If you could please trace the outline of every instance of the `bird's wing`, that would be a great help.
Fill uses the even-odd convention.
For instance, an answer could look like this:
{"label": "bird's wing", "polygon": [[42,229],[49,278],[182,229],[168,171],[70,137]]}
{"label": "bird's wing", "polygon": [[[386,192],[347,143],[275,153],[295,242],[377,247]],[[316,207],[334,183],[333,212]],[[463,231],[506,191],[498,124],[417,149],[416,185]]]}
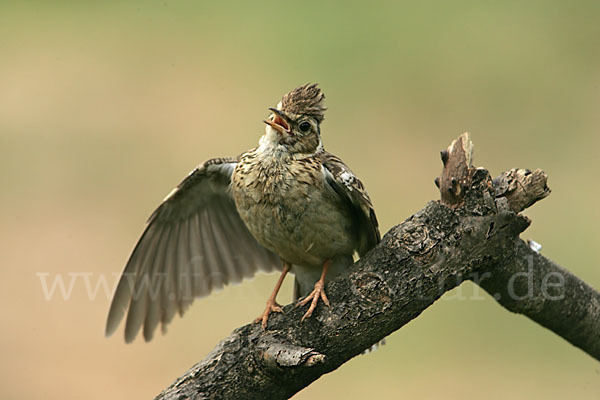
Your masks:
{"label": "bird's wing", "polygon": [[372,203],[362,183],[345,164],[343,161],[334,155],[323,151],[318,156],[324,168],[325,176],[327,182],[333,189],[340,199],[349,209],[353,218],[354,225],[353,229],[358,241],[357,251],[361,257],[381,240],[378,223]]}
{"label": "bird's wing", "polygon": [[149,218],[146,228],[129,258],[114,295],[107,320],[106,334],[111,335],[115,331],[128,308],[125,330],[125,341],[129,342],[133,340],[142,326],[145,340],[150,340],[159,323],[165,328],[177,312],[181,315],[196,297],[205,296],[229,283],[235,283],[252,276],[259,270],[267,272],[281,268],[280,258],[263,247],[256,241],[239,216],[230,191],[231,179],[237,160],[232,158],[220,158],[206,161],[190,173],[165,199]]}

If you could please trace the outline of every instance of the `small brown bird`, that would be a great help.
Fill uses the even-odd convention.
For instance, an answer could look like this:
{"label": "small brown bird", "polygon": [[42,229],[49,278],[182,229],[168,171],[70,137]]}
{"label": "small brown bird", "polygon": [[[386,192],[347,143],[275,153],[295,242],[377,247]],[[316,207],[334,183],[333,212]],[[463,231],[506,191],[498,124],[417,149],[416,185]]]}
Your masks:
{"label": "small brown bird", "polygon": [[316,84],[308,84],[295,89],[284,96],[265,122],[268,126],[257,147],[235,158],[219,158],[208,160],[191,172],[166,198],[152,215],[127,264],[118,284],[109,312],[106,328],[107,337],[115,331],[128,308],[125,330],[125,342],[132,341],[142,326],[145,340],[150,341],[159,322],[164,330],[177,312],[181,315],[196,297],[206,296],[216,289],[252,276],[258,271],[282,270],[281,276],[267,302],[266,309],[256,320],[266,329],[269,313],[283,311],[275,298],[288,271],[295,274],[294,299],[304,297],[297,305],[311,304],[301,320],[311,316],[320,298],[328,306],[329,302],[324,290],[326,282],[352,264],[356,253],[361,257],[381,240],[374,209],[362,184],[341,160],[323,149],[320,126],[324,119],[324,95]]}

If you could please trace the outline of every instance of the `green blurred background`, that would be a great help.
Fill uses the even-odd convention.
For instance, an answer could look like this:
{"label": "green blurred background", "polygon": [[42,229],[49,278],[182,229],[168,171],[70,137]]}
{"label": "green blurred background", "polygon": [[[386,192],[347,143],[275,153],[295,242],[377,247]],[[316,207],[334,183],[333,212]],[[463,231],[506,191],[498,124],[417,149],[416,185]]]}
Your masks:
{"label": "green blurred background", "polygon": [[[548,173],[552,195],[526,212],[534,222],[522,236],[542,243],[544,253],[596,287],[600,287],[598,186],[600,131],[600,3],[593,1],[454,1],[424,2],[200,2],[2,2],[0,9],[0,200],[2,278],[0,288],[4,326],[0,331],[0,397],[8,399],[59,398],[111,399],[151,398],[212,349],[221,338],[259,314],[277,276],[265,275],[195,303],[183,319],[176,318],[166,334],[147,344],[140,340],[125,346],[121,330],[108,340],[102,336],[109,299],[102,289],[90,300],[82,274],[87,274],[93,287],[101,276],[107,276],[111,288],[148,216],[161,199],[193,166],[212,156],[235,155],[255,145],[265,126],[260,122],[286,91],[306,82],[319,82],[326,94],[329,109],[322,133],[327,150],[341,156],[364,181],[376,206],[383,233],[439,196],[432,180],[442,169],[438,153],[463,131],[470,131],[475,145],[475,163],[496,174],[511,167],[542,168]],[[524,317],[512,315],[471,284],[463,284],[388,339],[388,345],[374,354],[358,357],[295,396],[299,399],[374,398],[531,399],[600,398],[600,365],[589,356]],[[51,282],[58,276],[74,284],[67,301],[58,291],[46,301],[39,272]],[[287,303],[292,299],[289,279],[279,299]]]}

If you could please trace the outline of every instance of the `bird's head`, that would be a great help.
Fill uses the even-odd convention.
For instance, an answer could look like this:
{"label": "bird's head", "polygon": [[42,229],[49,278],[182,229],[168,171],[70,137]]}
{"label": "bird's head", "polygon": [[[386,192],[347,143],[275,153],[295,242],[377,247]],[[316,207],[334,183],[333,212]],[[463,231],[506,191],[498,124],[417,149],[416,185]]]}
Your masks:
{"label": "bird's head", "polygon": [[324,118],[324,113],[326,109],[324,105],[324,95],[317,84],[306,84],[295,89],[285,95],[275,108],[269,108],[271,115],[264,121],[267,125],[264,140],[273,145],[282,146],[290,153],[314,154],[321,146],[320,131],[320,125]]}

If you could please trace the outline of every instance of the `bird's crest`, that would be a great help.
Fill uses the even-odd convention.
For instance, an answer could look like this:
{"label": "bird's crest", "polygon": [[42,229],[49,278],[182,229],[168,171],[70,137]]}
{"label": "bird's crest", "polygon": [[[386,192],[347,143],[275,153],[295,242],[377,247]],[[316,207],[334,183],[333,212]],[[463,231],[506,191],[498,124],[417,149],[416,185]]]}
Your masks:
{"label": "bird's crest", "polygon": [[316,83],[314,84],[306,84],[296,88],[283,96],[281,103],[281,109],[283,111],[295,114],[309,115],[315,118],[320,124],[324,119],[324,114],[326,110],[324,103],[325,96]]}

